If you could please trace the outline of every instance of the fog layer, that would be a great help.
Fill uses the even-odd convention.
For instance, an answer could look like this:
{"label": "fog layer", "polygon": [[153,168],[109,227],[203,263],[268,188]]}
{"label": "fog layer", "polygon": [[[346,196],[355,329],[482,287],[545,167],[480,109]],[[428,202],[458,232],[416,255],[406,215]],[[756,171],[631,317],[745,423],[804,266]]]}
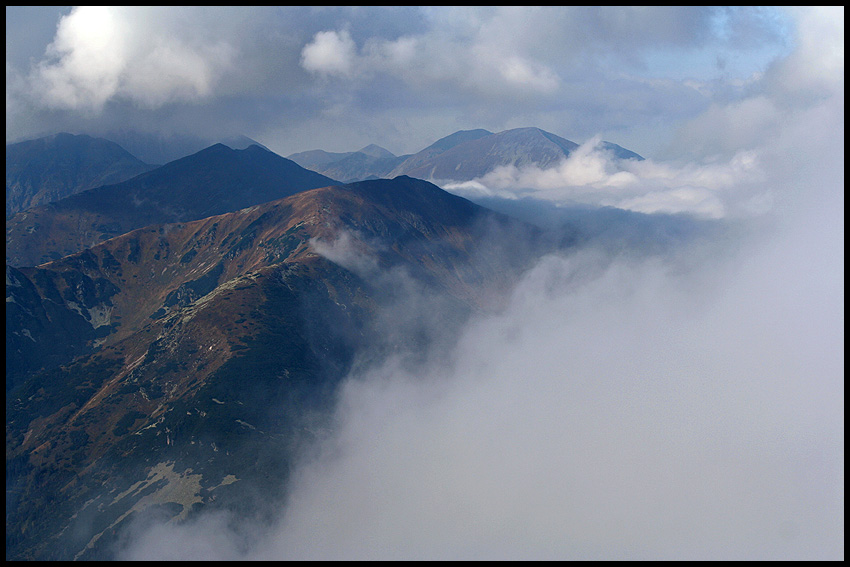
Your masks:
{"label": "fog layer", "polygon": [[[473,317],[455,342],[433,341],[438,347],[414,360],[402,353],[356,372],[342,385],[331,435],[300,463],[278,525],[255,528],[265,535],[248,548],[222,544],[235,538],[216,517],[187,526],[159,528],[141,535],[126,551],[126,558],[187,558],[185,539],[191,540],[192,558],[235,556],[256,559],[832,559],[843,558],[843,374],[843,173],[796,164],[795,174],[777,165],[778,183],[806,189],[819,205],[807,206],[789,195],[773,216],[750,222],[750,236],[661,258],[583,248],[545,256],[520,279],[502,310]],[[413,297],[399,303],[409,323],[411,304],[420,307],[432,333],[442,332],[428,300]],[[823,148],[825,158],[834,160],[841,147]]]}

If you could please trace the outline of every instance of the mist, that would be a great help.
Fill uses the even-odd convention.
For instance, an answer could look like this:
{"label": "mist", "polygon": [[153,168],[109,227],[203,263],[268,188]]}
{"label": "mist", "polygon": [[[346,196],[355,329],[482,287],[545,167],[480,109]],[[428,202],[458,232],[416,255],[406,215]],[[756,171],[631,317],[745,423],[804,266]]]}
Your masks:
{"label": "mist", "polygon": [[[241,520],[204,514],[186,524],[137,528],[116,552],[119,559],[359,559],[836,560],[844,557],[844,152],[843,25],[829,29],[840,35],[841,61],[827,69],[802,64],[818,52],[817,41],[835,40],[816,27],[828,20],[817,11],[801,20],[807,43],[767,71],[753,97],[716,104],[701,116],[680,125],[678,133],[702,158],[673,165],[651,162],[629,172],[638,194],[610,193],[609,177],[587,178],[595,206],[611,202],[632,211],[691,213],[715,220],[729,217],[732,228],[713,240],[686,241],[658,255],[636,246],[606,247],[589,242],[544,255],[519,276],[498,307],[473,314],[447,341],[439,321],[443,302],[404,282],[405,274],[371,274],[377,278],[399,277],[397,300],[384,306],[388,334],[401,332],[393,325],[408,324],[441,340],[424,341],[425,351],[399,350],[357,365],[339,388],[328,434],[306,451],[291,474],[287,500],[273,524],[231,526]],[[661,193],[691,187],[710,174],[704,209],[681,207],[691,196],[678,192],[661,200],[652,183],[661,183]],[[351,269],[373,270],[374,266],[342,245],[323,248],[327,258]],[[516,180],[542,182],[538,171],[502,171],[487,189],[510,189]],[[539,192],[535,204],[555,212],[564,194],[548,200]]]}
{"label": "mist", "polygon": [[[750,267],[727,268],[722,274],[674,275],[666,265],[599,258],[594,253],[546,257],[520,281],[505,311],[471,321],[455,347],[418,369],[403,369],[394,359],[349,380],[340,398],[336,433],[296,477],[292,495],[277,534],[256,558],[359,559],[830,559],[843,556],[843,310],[834,280],[826,277],[820,285],[798,276],[792,259],[772,250]],[[831,267],[806,265],[829,276]]]}
{"label": "mist", "polygon": [[[844,551],[843,171],[821,165],[840,163],[844,145],[831,141],[784,165],[774,164],[764,184],[778,191],[778,205],[771,214],[750,219],[714,243],[683,244],[672,254],[654,255],[587,245],[545,255],[521,276],[500,307],[471,317],[451,340],[430,340],[427,352],[401,351],[357,368],[340,387],[329,435],[310,449],[297,466],[277,523],[241,529],[255,534],[249,546],[217,516],[204,516],[185,526],[156,527],[138,534],[120,553],[124,559],[234,558],[247,559],[571,559],[736,560],[842,559]],[[417,286],[404,284],[406,275],[381,273],[344,239],[333,246],[317,247],[330,259],[369,278],[398,279],[399,300],[384,306],[388,334],[399,334],[398,324],[415,325],[438,338],[440,303]]]}
{"label": "mist", "polygon": [[533,199],[564,206],[577,205],[613,207],[647,214],[684,214],[711,219],[746,216],[765,211],[769,206],[769,198],[762,185],[764,174],[757,151],[742,151],[725,159],[712,158],[705,163],[690,162],[680,165],[661,163],[651,160],[619,160],[601,146],[601,137],[595,136],[583,144],[553,167],[542,168],[534,164],[522,167],[511,165],[497,167],[483,176],[470,181],[440,183],[446,190],[473,199]]}

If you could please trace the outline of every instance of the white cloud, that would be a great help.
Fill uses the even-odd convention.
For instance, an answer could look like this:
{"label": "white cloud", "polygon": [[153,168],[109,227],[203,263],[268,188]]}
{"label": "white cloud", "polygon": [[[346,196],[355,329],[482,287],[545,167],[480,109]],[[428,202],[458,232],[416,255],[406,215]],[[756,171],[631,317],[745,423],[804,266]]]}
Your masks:
{"label": "white cloud", "polygon": [[[216,517],[142,535],[125,558],[184,558],[185,542],[218,541],[213,549],[195,547],[197,560],[218,556],[254,559],[408,559],[576,559],[725,560],[840,559],[843,553],[843,227],[834,221],[837,196],[819,175],[810,187],[831,211],[820,224],[798,213],[791,229],[762,240],[716,248],[688,271],[677,263],[609,257],[588,251],[545,257],[519,281],[502,309],[470,320],[457,339],[431,351],[421,364],[412,364],[400,354],[350,376],[340,394],[333,435],[296,469],[284,515],[246,555],[219,547],[232,536]],[[408,312],[417,298],[397,302],[408,324],[417,320]],[[438,315],[427,309],[431,332],[443,334]],[[398,324],[392,308],[384,320]],[[413,310],[434,307],[425,301]],[[346,242],[336,252],[348,255]]]}
{"label": "white cloud", "polygon": [[[673,186],[711,186],[718,195],[753,186],[773,187],[779,202],[771,229],[762,223],[752,239],[707,251],[681,250],[692,270],[654,260],[612,259],[589,252],[545,258],[520,280],[504,310],[472,320],[453,344],[412,368],[393,359],[350,378],[338,407],[339,428],[316,459],[301,466],[285,516],[267,545],[257,548],[255,558],[464,559],[842,559],[844,543],[844,328],[843,131],[828,128],[844,110],[835,100],[796,117],[759,155],[745,151],[728,161],[677,167],[641,161],[634,175]],[[584,150],[575,170],[602,187],[608,178],[596,152]]]}
{"label": "white cloud", "polygon": [[[678,281],[660,266],[613,263],[600,270],[597,258],[549,258],[523,278],[505,312],[473,322],[442,364],[409,370],[392,361],[348,382],[339,407],[340,428],[322,457],[300,469],[283,523],[258,558],[361,559],[685,559],[836,558],[841,555],[841,402],[830,398],[843,375],[832,332],[839,319],[831,315],[814,340],[802,331],[817,300],[807,295],[789,303],[784,294],[807,282],[806,278],[775,280],[792,272],[777,264],[759,262],[756,270],[726,272],[726,294],[706,293],[715,280]],[[703,285],[702,304],[692,305],[694,284]],[[817,348],[803,352],[793,347],[802,341]]]}
{"label": "white cloud", "polygon": [[525,57],[476,39],[454,37],[438,31],[413,35],[406,35],[393,39],[369,38],[359,51],[348,30],[320,32],[303,48],[301,62],[305,70],[323,76],[334,76],[356,79],[373,76],[380,73],[401,79],[414,88],[439,83],[479,93],[493,93],[493,89],[523,92],[553,93],[559,88],[559,77],[550,67],[529,57]]}
{"label": "white cloud", "polygon": [[73,108],[99,108],[118,91],[121,74],[126,66],[126,46],[124,39],[130,31],[106,6],[78,7],[60,21],[55,39],[48,47],[49,61],[39,66],[37,79],[41,82],[48,104]]}
{"label": "white cloud", "polygon": [[509,57],[499,63],[499,70],[501,74],[507,81],[522,86],[528,86],[540,91],[549,93],[557,90],[559,81],[557,75],[549,69],[543,66],[533,64],[519,57]]}
{"label": "white cloud", "polygon": [[762,148],[770,145],[811,109],[826,104],[831,100],[844,100],[844,7],[789,8],[796,21],[794,49],[787,55],[772,62],[762,75],[748,87],[749,93],[730,101],[716,100],[705,112],[680,125],[673,142],[683,154],[693,156],[728,156],[745,149]]}
{"label": "white cloud", "polygon": [[500,166],[480,178],[467,182],[439,182],[447,190],[471,197],[490,196],[512,199],[521,197],[538,199],[559,204],[580,204],[609,206],[646,213],[687,213],[706,218],[746,215],[753,213],[751,201],[755,195],[762,195],[769,190],[763,186],[764,175],[756,152],[740,152],[727,161],[702,164],[691,163],[680,165],[644,160],[617,160],[599,145],[600,141],[597,137],[583,144],[557,165],[546,169],[535,166]]}
{"label": "white cloud", "polygon": [[677,188],[664,191],[651,191],[643,195],[618,201],[609,201],[603,200],[600,204],[648,214],[658,213],[675,214],[681,213],[692,214],[699,217],[716,219],[723,218],[726,214],[724,205],[714,192],[704,188]]}
{"label": "white cloud", "polygon": [[[642,210],[688,210],[709,216],[744,215],[773,203],[769,222],[747,223],[755,238],[682,251],[683,263],[582,253],[544,258],[518,282],[503,309],[471,320],[452,343],[430,351],[420,365],[395,356],[351,376],[340,394],[335,433],[296,469],[290,500],[268,538],[251,548],[251,559],[842,559],[844,552],[844,281],[843,64],[815,71],[818,97],[781,96],[805,66],[769,69],[764,78],[778,82],[752,85],[752,95],[717,104],[692,131],[733,141],[688,162],[613,162],[590,141],[555,168],[503,168],[458,188],[506,196],[519,187],[541,200],[604,203]],[[141,538],[128,557],[147,558],[154,540],[160,558],[178,557],[186,535],[203,541],[221,525],[202,517],[199,524],[159,531],[155,540]],[[363,58],[378,52],[385,65],[417,62],[424,37],[365,48]],[[399,303],[405,324],[417,322],[418,310],[439,335],[440,310],[414,296]],[[844,43],[831,31],[827,43],[801,41],[806,58]],[[322,250],[341,261],[358,257],[345,239]],[[227,550],[200,551],[198,558],[233,557]]]}
{"label": "white cloud", "polygon": [[350,76],[353,72],[356,55],[356,46],[348,31],[344,30],[340,32],[331,30],[319,32],[314,36],[313,40],[302,49],[302,66],[308,71],[324,75],[333,75]]}
{"label": "white cloud", "polygon": [[192,28],[181,28],[181,33],[175,33],[182,22],[171,14],[159,13],[156,8],[95,6],[91,7],[76,7],[60,20],[54,40],[47,48],[46,57],[31,71],[30,80],[33,91],[48,107],[98,112],[112,99],[126,99],[144,107],[155,108],[174,101],[194,101],[210,97],[220,76],[229,69],[235,54],[233,47],[198,28],[192,33],[184,33]]}
{"label": "white cloud", "polygon": [[771,75],[767,80],[775,90],[772,94],[778,97],[792,97],[798,104],[820,99],[835,93],[844,93],[844,6],[821,6],[802,8],[788,8],[795,16],[798,23],[796,48],[788,57],[781,60],[770,71]]}
{"label": "white cloud", "polygon": [[[758,62],[763,68],[778,44],[777,34],[763,25],[750,25],[750,8],[667,7],[641,8],[604,7],[157,7],[75,8],[62,20],[50,54],[13,50],[10,57],[21,76],[29,76],[29,90],[7,89],[7,98],[15,97],[7,117],[7,137],[54,129],[94,133],[106,124],[150,130],[240,130],[283,154],[319,147],[338,152],[376,142],[398,153],[414,152],[455,130],[485,127],[493,131],[532,124],[575,140],[600,132],[622,144],[626,139],[608,133],[652,132],[629,139],[628,146],[645,155],[667,138],[657,134],[671,123],[701,112],[721,88],[696,90],[655,71],[674,61],[705,85],[717,77],[713,66],[704,66],[705,53],[718,47],[731,60],[750,59],[753,47],[766,46]],[[714,28],[717,11],[727,11],[730,25],[744,19],[748,47],[733,46]],[[313,124],[323,124],[327,108],[338,108],[328,133]],[[25,27],[21,10],[12,10],[8,28]],[[672,48],[676,55],[652,64],[653,57]],[[103,34],[109,35],[109,49],[95,49]],[[322,78],[350,80],[342,90],[340,83]],[[733,75],[719,82],[725,84],[742,78]],[[8,37],[35,36],[21,32]],[[756,69],[749,63],[747,77]]]}

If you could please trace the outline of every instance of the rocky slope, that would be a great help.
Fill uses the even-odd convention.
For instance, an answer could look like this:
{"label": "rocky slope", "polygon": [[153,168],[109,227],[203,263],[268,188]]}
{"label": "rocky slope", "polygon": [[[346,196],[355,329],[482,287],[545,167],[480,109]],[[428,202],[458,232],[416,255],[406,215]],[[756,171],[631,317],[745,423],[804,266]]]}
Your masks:
{"label": "rocky slope", "polygon": [[[400,298],[400,286],[417,285],[443,297],[445,333],[507,284],[514,270],[532,257],[523,251],[497,249],[492,230],[531,230],[419,179],[403,177],[315,189],[237,211],[188,222],[149,226],[109,240],[84,251],[41,266],[7,270],[7,559],[109,558],[128,526],[151,517],[185,520],[203,509],[220,507],[243,514],[262,514],[280,499],[291,462],[301,444],[319,434],[335,387],[359,359],[422,339],[415,320],[406,325],[394,320],[391,333],[380,313]],[[37,351],[63,339],[62,327],[73,330],[50,359],[37,358]],[[14,382],[9,390],[10,334],[22,350],[14,357]]]}

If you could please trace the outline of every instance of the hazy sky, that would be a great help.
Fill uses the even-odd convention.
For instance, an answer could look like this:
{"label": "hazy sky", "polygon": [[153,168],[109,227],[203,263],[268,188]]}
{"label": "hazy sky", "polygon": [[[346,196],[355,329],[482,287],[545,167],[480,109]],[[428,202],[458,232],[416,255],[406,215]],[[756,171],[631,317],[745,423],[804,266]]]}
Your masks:
{"label": "hazy sky", "polygon": [[[825,11],[759,7],[404,7],[6,7],[6,141],[62,130],[95,134],[119,127],[215,137],[245,134],[283,155],[314,148],[348,152],[374,142],[399,155],[418,151],[437,139],[460,129],[484,128],[494,131],[533,125],[580,143],[598,134],[648,157],[675,157],[729,149],[704,130],[738,124],[738,118],[756,122],[766,132],[776,110],[763,101],[776,87],[765,79],[786,55],[810,40],[812,50],[836,50],[814,68],[796,68],[816,95],[826,75],[843,66],[843,7]],[[801,31],[813,19],[822,33],[801,38]]]}

